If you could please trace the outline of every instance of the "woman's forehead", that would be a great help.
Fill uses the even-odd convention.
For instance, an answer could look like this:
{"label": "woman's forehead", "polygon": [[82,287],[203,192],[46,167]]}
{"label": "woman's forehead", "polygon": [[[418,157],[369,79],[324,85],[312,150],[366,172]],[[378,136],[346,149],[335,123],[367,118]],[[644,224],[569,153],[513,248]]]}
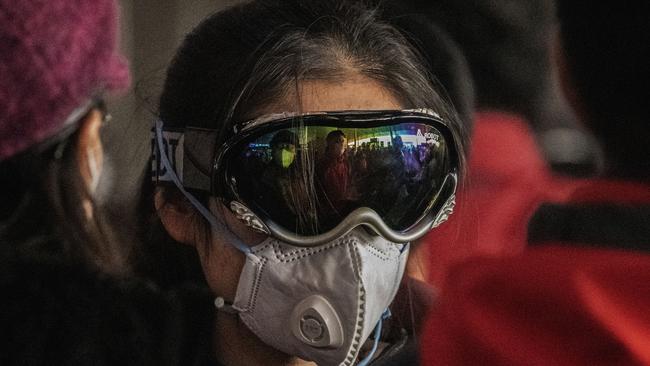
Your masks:
{"label": "woman's forehead", "polygon": [[257,114],[260,115],[287,112],[300,112],[304,113],[328,111],[359,110],[396,110],[403,109],[402,105],[392,93],[379,82],[364,76],[356,76],[340,81],[314,80],[305,80],[298,83],[297,92],[287,94],[282,101],[272,103],[264,108]]}

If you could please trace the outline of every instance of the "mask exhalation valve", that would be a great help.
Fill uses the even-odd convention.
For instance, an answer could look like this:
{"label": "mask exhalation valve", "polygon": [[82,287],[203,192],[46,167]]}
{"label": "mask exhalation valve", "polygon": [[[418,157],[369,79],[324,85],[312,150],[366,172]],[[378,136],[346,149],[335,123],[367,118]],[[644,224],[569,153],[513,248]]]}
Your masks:
{"label": "mask exhalation valve", "polygon": [[291,329],[294,336],[304,343],[319,348],[339,348],[343,343],[343,330],[339,318],[331,304],[324,297],[317,295],[313,295],[301,301],[294,309],[291,316]]}

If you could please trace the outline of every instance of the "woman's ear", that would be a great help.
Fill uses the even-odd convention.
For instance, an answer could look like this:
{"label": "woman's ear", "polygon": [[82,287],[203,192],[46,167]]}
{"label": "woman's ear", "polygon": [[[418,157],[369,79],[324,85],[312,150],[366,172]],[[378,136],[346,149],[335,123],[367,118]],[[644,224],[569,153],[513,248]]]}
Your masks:
{"label": "woman's ear", "polygon": [[93,193],[96,189],[99,181],[103,166],[103,147],[101,142],[100,131],[103,118],[102,112],[96,109],[92,109],[80,122],[77,155],[77,160],[81,176],[89,192]]}
{"label": "woman's ear", "polygon": [[184,200],[179,200],[179,202],[170,202],[165,199],[164,190],[160,188],[156,188],[154,198],[155,207],[163,225],[171,237],[178,242],[188,245],[196,246],[196,226],[195,210]]}
{"label": "woman's ear", "polygon": [[[82,180],[87,190],[91,194],[95,192],[99,183],[101,174],[103,167],[103,149],[100,134],[100,130],[103,119],[102,112],[96,109],[92,109],[80,122],[77,144],[77,151],[76,155],[77,163]],[[90,196],[82,200],[83,209],[87,218],[92,219],[94,211]]]}

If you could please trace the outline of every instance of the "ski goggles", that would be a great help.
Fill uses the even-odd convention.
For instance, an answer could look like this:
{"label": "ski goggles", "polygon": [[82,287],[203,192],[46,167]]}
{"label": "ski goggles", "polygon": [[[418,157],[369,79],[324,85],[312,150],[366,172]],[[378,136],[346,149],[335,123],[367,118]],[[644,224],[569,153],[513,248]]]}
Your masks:
{"label": "ski goggles", "polygon": [[[217,146],[217,131],[188,127],[182,130],[168,129],[158,125],[154,142],[152,165],[153,179],[157,182],[173,181],[173,174],[185,189],[201,191],[222,199],[238,218],[253,229],[297,246],[314,246],[337,239],[356,227],[363,226],[393,242],[406,243],[418,238],[447,219],[455,204],[455,193],[458,183],[459,159],[455,140],[445,122],[433,111],[422,109],[397,111],[349,111],[300,114],[286,113],[267,116],[235,125],[232,137],[223,145]],[[167,169],[157,155],[161,148],[171,164]]]}

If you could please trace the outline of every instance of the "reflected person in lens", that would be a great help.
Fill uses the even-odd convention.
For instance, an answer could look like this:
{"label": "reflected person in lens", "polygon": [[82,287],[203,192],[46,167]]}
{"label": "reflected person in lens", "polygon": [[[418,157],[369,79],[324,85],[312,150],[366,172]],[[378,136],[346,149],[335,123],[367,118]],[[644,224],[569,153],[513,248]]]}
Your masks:
{"label": "reflected person in lens", "polygon": [[270,160],[262,163],[266,164],[263,171],[261,179],[261,192],[263,192],[263,201],[276,203],[268,206],[274,208],[274,214],[281,215],[286,215],[290,212],[296,214],[296,202],[300,202],[300,197],[295,197],[294,192],[291,188],[298,183],[295,179],[296,174],[296,156],[297,152],[296,145],[297,142],[295,134],[290,131],[284,130],[275,134],[269,144],[270,148]]}
{"label": "reflected person in lens", "polygon": [[339,130],[335,130],[328,133],[326,137],[326,146],[323,156],[316,167],[319,187],[322,187],[322,205],[327,209],[336,212],[344,212],[346,202],[350,197],[348,196],[350,168],[346,154],[346,146],[347,140],[343,131]]}

